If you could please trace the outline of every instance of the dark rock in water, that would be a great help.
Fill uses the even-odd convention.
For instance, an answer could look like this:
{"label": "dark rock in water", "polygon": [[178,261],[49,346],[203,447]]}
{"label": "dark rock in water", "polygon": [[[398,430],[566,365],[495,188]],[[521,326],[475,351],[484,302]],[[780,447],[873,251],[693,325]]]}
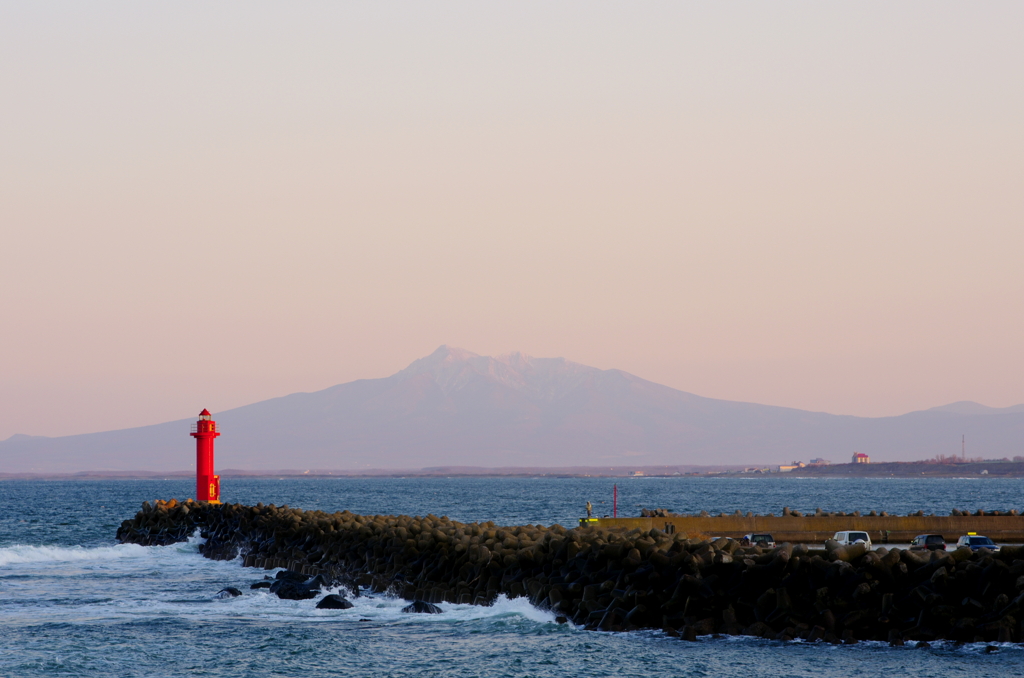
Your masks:
{"label": "dark rock in water", "polygon": [[401,609],[403,613],[416,613],[439,614],[444,611],[436,605],[422,601],[416,601],[411,604]]}
{"label": "dark rock in water", "polygon": [[277,573],[275,577],[276,581],[280,581],[307,582],[308,577],[305,575],[287,570],[282,570]]}
{"label": "dark rock in water", "polygon": [[566,624],[568,621],[567,617],[563,616],[560,615],[555,618],[555,622],[559,624]]}
{"label": "dark rock in water", "polygon": [[321,589],[322,578],[315,577],[311,579],[287,569],[282,569],[270,585],[270,593],[287,600],[308,600],[316,597]]}
{"label": "dark rock in water", "polygon": [[272,584],[268,581],[262,581],[254,583],[250,586],[250,589],[259,589],[270,588]]}
{"label": "dark rock in water", "polygon": [[315,598],[319,592],[319,587],[310,586],[303,582],[299,582],[289,579],[279,579],[270,586],[269,591],[282,599],[299,600],[305,600]]}
{"label": "dark rock in water", "polygon": [[353,607],[353,604],[341,596],[336,594],[330,594],[321,599],[316,606],[317,609],[349,609]]}
{"label": "dark rock in water", "polygon": [[227,587],[217,593],[214,597],[221,599],[241,596],[242,592],[238,589],[233,587]]}
{"label": "dark rock in water", "polygon": [[281,599],[300,600],[306,600],[314,598],[318,595],[318,591],[297,587],[286,587],[274,593]]}

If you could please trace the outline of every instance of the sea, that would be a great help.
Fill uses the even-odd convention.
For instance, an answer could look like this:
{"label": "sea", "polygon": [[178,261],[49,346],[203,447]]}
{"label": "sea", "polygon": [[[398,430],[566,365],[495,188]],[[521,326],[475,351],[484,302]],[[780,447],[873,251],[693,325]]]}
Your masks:
{"label": "sea", "polygon": [[[166,677],[361,676],[432,677],[814,676],[1009,676],[1024,669],[1024,646],[933,643],[928,649],[867,642],[848,646],[709,636],[691,644],[655,631],[608,634],[556,623],[552,614],[533,608],[523,599],[500,599],[492,608],[443,604],[442,615],[402,614],[403,601],[383,595],[362,595],[349,610],[316,610],[314,601],[285,601],[249,586],[269,574],[234,561],[209,561],[198,554],[199,538],[159,548],[116,544],[115,533],[121,521],[134,515],[144,501],[194,496],[191,478],[160,480],[0,480],[0,678],[40,676]],[[801,510],[949,513],[951,509],[1022,509],[1024,481],[1012,479],[836,479],[685,477],[661,478],[224,478],[222,484],[223,501],[371,514],[438,515],[462,521],[574,526],[590,499],[598,515],[612,514],[613,487],[617,487],[619,516],[638,515],[642,507],[681,511],[780,513],[783,507]],[[221,599],[216,593],[229,586],[243,590],[242,597]]]}

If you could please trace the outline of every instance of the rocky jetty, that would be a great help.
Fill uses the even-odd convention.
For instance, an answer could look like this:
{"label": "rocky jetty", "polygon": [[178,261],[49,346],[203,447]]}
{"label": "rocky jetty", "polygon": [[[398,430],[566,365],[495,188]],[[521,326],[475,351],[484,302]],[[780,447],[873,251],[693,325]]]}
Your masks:
{"label": "rocky jetty", "polygon": [[304,598],[322,583],[361,585],[379,593],[389,592],[412,602],[490,605],[500,595],[529,598],[532,604],[587,628],[611,631],[657,628],[690,641],[707,634],[741,634],[784,640],[799,638],[837,643],[879,639],[895,645],[936,640],[1020,642],[1024,597],[1024,546],[1009,546],[996,551],[915,552],[881,548],[869,552],[862,544],[844,547],[831,541],[823,550],[785,544],[770,550],[741,546],[735,539],[689,540],[684,534],[532,525],[501,528],[493,523],[461,523],[444,517],[376,516],[296,510],[285,506],[146,502],[134,518],[123,522],[117,534],[120,542],[155,545],[184,541],[197,530],[207,540],[199,549],[209,559],[243,558],[244,565],[266,569],[285,568],[297,576],[279,577],[272,585]]}

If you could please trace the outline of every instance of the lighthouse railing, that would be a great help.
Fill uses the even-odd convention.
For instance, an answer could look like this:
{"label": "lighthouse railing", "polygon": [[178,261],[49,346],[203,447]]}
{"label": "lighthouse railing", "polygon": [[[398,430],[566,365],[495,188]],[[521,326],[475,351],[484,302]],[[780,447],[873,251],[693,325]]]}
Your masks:
{"label": "lighthouse railing", "polygon": [[[216,422],[204,422],[204,430],[207,432],[212,432],[216,433],[219,432]],[[191,423],[190,433],[199,433],[199,427],[198,423]]]}

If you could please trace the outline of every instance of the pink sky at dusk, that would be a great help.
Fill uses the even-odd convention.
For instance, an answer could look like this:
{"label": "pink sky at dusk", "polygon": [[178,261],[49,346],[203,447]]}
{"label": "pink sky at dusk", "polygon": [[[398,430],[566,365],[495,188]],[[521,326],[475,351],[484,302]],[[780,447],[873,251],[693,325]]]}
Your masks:
{"label": "pink sky at dusk", "polygon": [[388,376],[445,343],[486,355],[515,351],[615,369],[704,396],[867,416],[893,415],[965,399],[1001,407],[1024,402],[1024,10],[1020,3],[570,3],[163,3],[6,3],[0,14],[0,440],[14,433],[61,435],[157,423],[356,379]]}

